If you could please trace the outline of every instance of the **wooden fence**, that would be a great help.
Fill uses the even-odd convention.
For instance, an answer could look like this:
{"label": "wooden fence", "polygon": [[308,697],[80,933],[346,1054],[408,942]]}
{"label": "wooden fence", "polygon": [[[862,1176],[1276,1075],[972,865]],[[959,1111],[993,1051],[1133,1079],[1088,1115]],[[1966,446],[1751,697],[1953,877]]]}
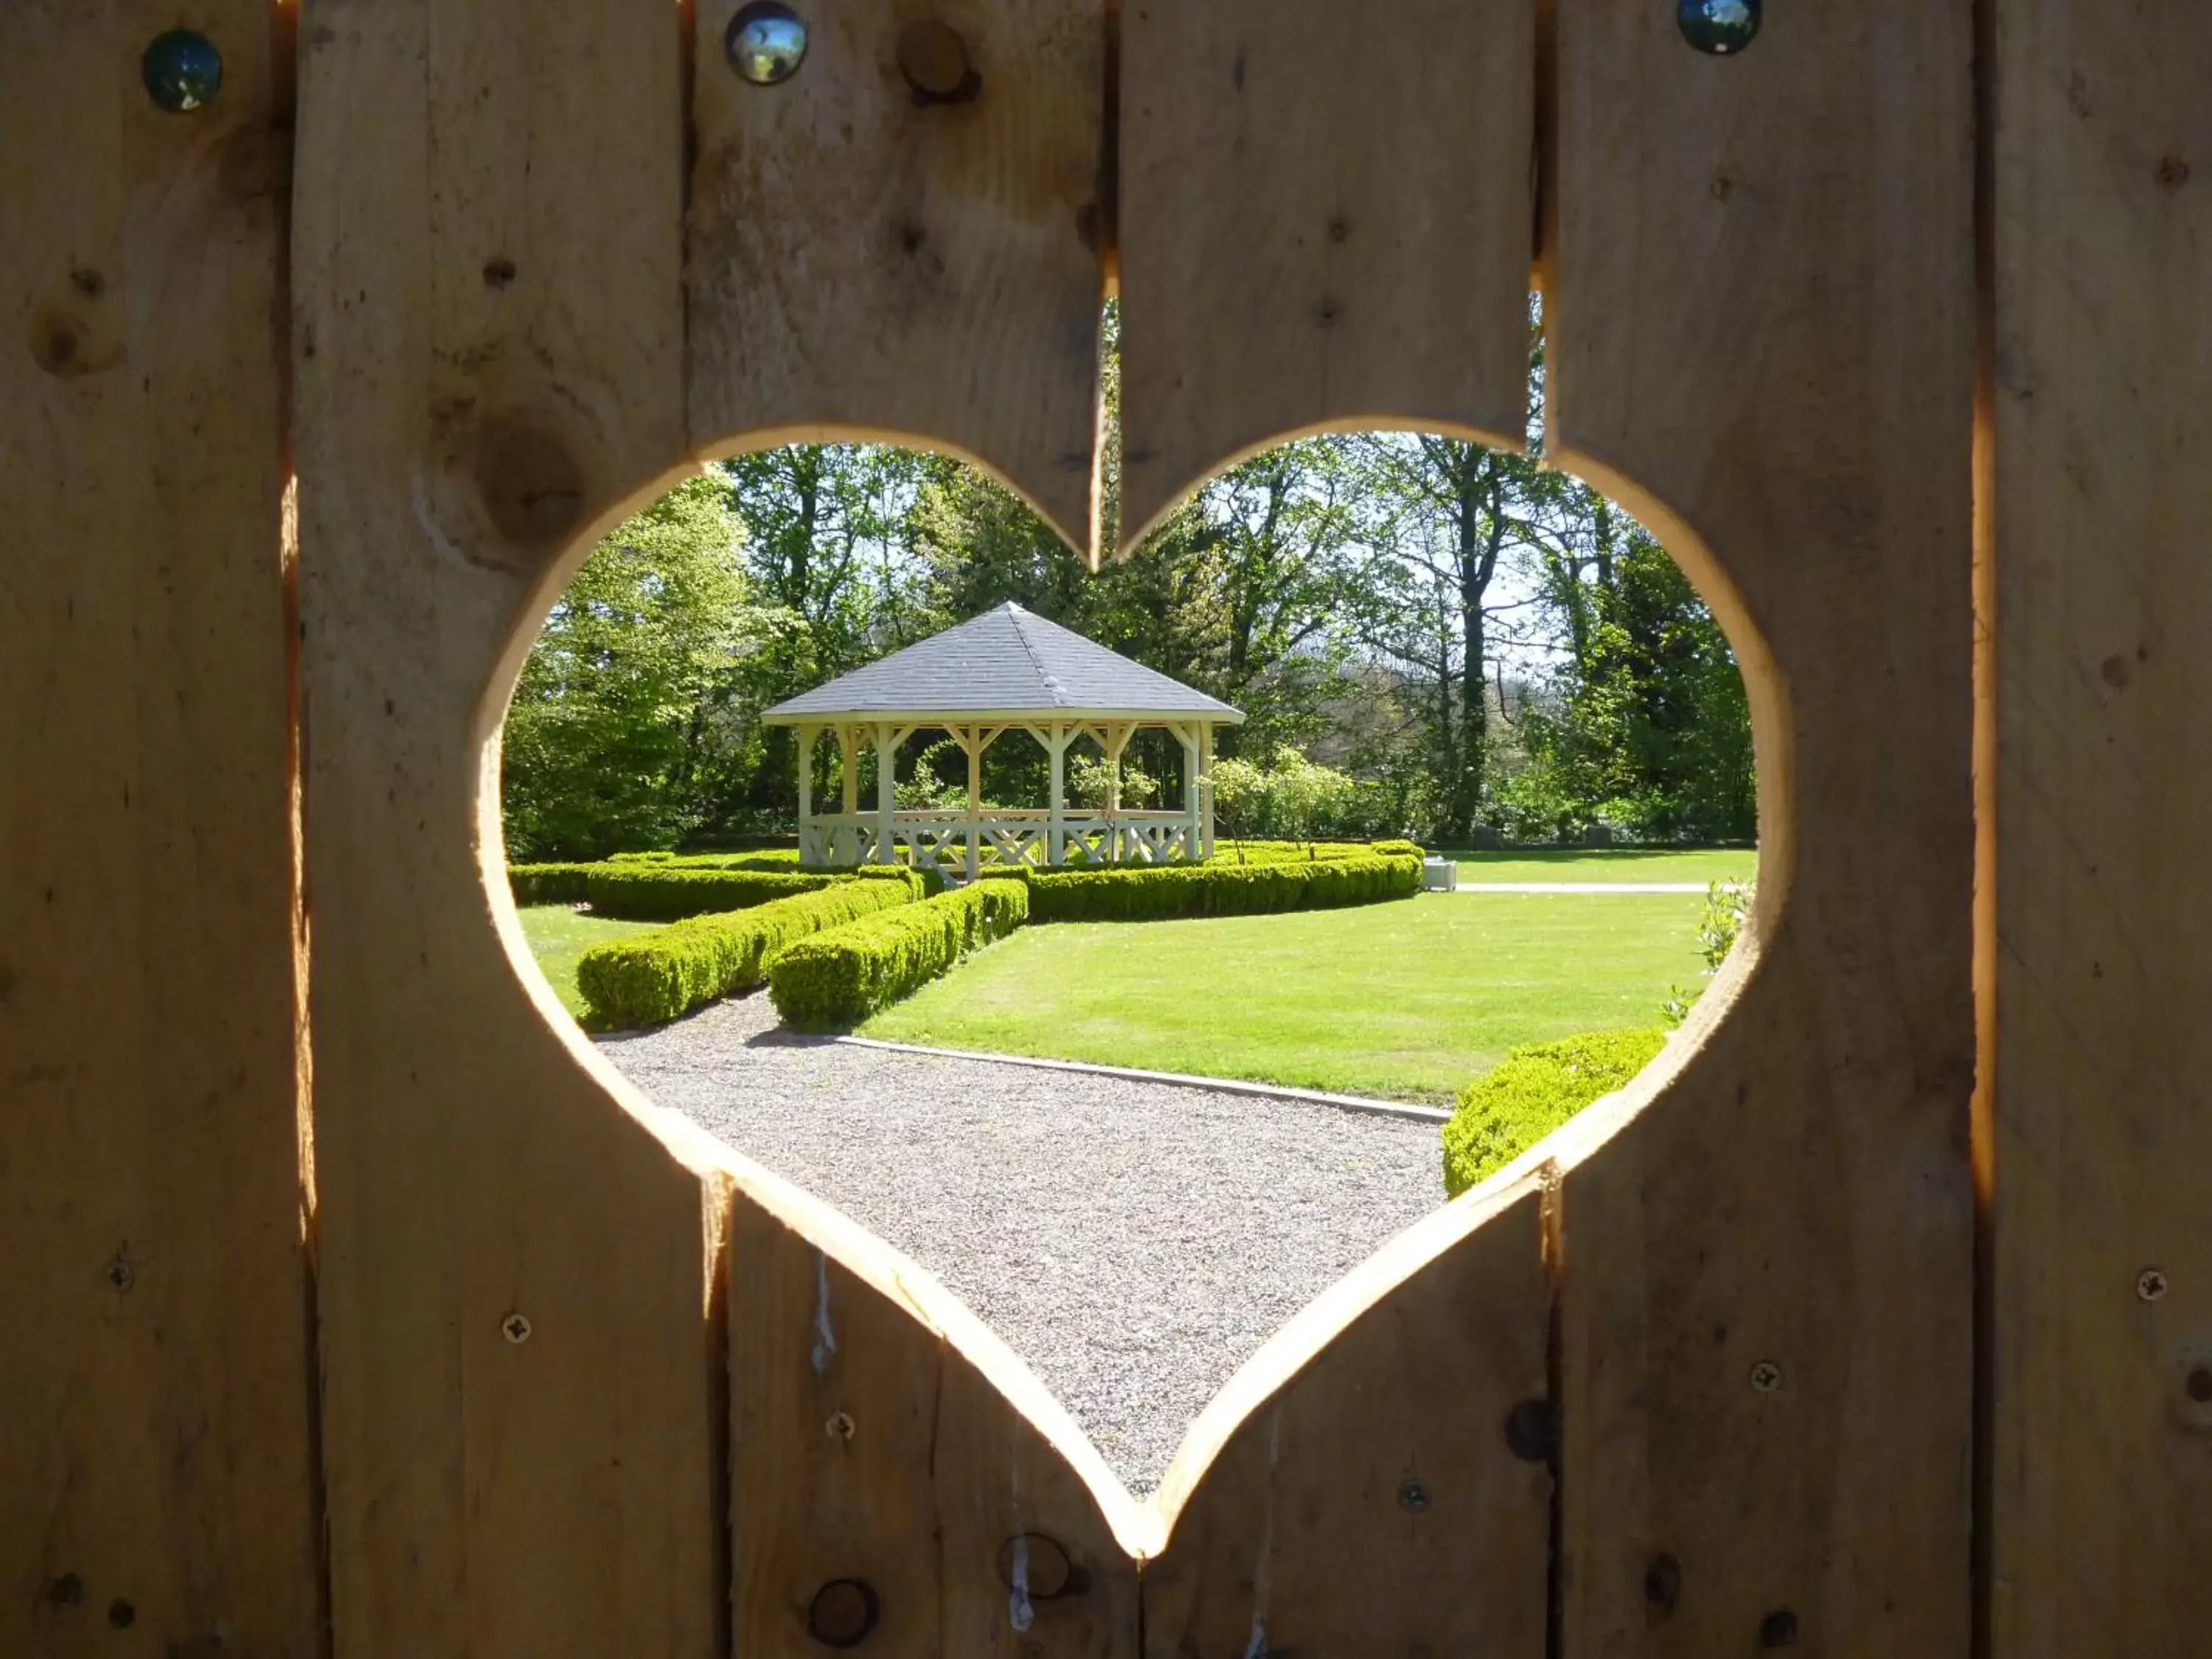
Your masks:
{"label": "wooden fence", "polygon": [[[803,0],[811,45],[789,82],[752,85],[723,51],[736,0],[15,0],[0,9],[0,1653],[285,1656],[811,1655],[1218,1656],[2197,1655],[2212,1628],[2212,9],[2068,0],[1778,0],[1740,57],[1690,51],[1667,0]],[[1394,1243],[1292,1323],[1206,1413],[1159,1496],[1137,1505],[999,1341],[896,1254],[627,1089],[534,987],[498,871],[497,729],[534,628],[594,537],[706,458],[801,437],[890,434],[980,459],[1079,543],[1092,518],[1101,292],[1121,295],[1125,537],[1211,471],[1291,432],[1393,423],[1519,440],[1533,266],[1544,298],[1551,450],[1659,531],[1728,624],[1752,689],[1762,787],[1759,913],[1693,1034],[1632,1089]],[[148,95],[148,43],[182,26],[222,52],[220,93],[184,114]]]}

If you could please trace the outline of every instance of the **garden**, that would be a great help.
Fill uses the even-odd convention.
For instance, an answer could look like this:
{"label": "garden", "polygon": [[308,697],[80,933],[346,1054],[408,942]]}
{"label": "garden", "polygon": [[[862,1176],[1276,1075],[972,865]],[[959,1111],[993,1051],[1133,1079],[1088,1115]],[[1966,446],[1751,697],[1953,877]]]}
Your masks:
{"label": "garden", "polygon": [[1747,852],[1545,851],[1460,854],[1470,892],[1422,892],[1422,849],[1395,842],[1230,842],[1203,863],[1061,869],[1000,867],[960,887],[902,865],[804,871],[793,849],[620,855],[600,862],[515,866],[509,876],[533,953],[567,1008],[597,1033],[655,1027],[734,995],[764,994],[785,1027],[969,1053],[1040,1057],[1458,1109],[1443,1137],[1445,1187],[1461,1191],[1643,1066],[1735,936],[1754,862]]}

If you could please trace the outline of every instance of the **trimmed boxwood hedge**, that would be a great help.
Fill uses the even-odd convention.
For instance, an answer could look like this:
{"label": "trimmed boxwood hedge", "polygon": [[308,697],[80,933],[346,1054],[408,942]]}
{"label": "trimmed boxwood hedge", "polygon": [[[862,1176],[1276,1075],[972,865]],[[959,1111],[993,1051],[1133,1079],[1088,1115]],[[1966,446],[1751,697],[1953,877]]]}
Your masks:
{"label": "trimmed boxwood hedge", "polygon": [[1419,890],[1422,860],[1416,854],[1363,853],[1356,855],[1310,860],[1266,860],[1243,864],[1125,866],[1097,870],[1030,871],[1026,875],[1034,920],[1042,922],[1147,920],[1186,916],[1249,914],[1357,904],[1412,896]]}
{"label": "trimmed boxwood hedge", "polygon": [[589,864],[523,865],[509,866],[510,885],[517,905],[588,902],[596,915],[620,920],[672,921],[696,915],[737,910],[862,878],[909,879],[900,866],[868,866],[857,871],[766,871],[707,867],[639,860]]}
{"label": "trimmed boxwood hedge", "polygon": [[715,1000],[761,984],[777,951],[812,933],[921,899],[922,884],[908,872],[894,871],[895,879],[852,880],[727,913],[698,915],[643,934],[593,947],[580,957],[576,975],[592,1029],[627,1029],[665,1023]]}
{"label": "trimmed boxwood hedge", "polygon": [[1443,1129],[1443,1176],[1448,1194],[1455,1196],[1504,1167],[1534,1143],[1601,1097],[1623,1086],[1659,1053],[1668,1034],[1662,1028],[1598,1031],[1510,1049],[1503,1062],[1462,1092],[1455,1112]]}
{"label": "trimmed boxwood hedge", "polygon": [[798,941],[776,957],[769,969],[770,993],[779,1012],[790,1025],[813,1030],[844,1028],[948,970],[967,951],[1007,935],[1023,924],[1030,914],[1030,890],[1024,881],[993,876],[909,907],[871,915]]}

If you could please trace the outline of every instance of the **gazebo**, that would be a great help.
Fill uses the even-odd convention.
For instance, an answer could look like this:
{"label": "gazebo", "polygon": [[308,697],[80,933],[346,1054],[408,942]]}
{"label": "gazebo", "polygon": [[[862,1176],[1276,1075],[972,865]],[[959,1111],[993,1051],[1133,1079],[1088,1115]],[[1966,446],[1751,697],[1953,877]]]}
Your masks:
{"label": "gazebo", "polygon": [[[951,854],[971,880],[984,863],[1144,862],[1206,858],[1213,849],[1211,763],[1216,726],[1243,722],[1242,712],[1009,602],[768,710],[767,721],[797,727],[800,864],[812,867],[905,861],[942,870]],[[897,811],[893,762],[899,743],[922,729],[945,730],[967,755],[968,798],[965,811]],[[1119,799],[1120,758],[1134,732],[1150,726],[1170,731],[1183,750],[1184,799],[1180,811],[1122,811]],[[1030,735],[1050,758],[1049,804],[1044,810],[985,810],[981,799],[981,757],[995,739],[1018,729]],[[1103,811],[1067,811],[1064,767],[1068,747],[1085,733],[1095,738],[1108,761],[1108,797]],[[842,796],[840,811],[817,814],[811,799],[814,752],[825,734],[838,742]],[[863,742],[874,744],[878,756],[876,810],[862,811],[857,794],[857,759]]]}

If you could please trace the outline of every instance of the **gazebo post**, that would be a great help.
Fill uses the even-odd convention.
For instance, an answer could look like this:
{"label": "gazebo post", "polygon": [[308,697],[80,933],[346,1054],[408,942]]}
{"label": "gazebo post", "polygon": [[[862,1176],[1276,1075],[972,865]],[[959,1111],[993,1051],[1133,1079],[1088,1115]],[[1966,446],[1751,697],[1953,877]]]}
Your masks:
{"label": "gazebo post", "polygon": [[830,839],[832,864],[842,862],[845,837],[855,837],[852,821],[858,814],[857,769],[859,732],[849,722],[841,722],[836,728],[840,756],[841,816],[845,821]]}
{"label": "gazebo post", "polygon": [[1199,770],[1201,857],[1210,860],[1215,852],[1215,830],[1212,769],[1216,727],[1212,722],[1201,722],[1200,729]]}
{"label": "gazebo post", "polygon": [[1134,730],[1133,723],[1108,723],[1103,729],[1107,763],[1107,795],[1105,813],[1108,822],[1109,862],[1119,864],[1122,860],[1122,838],[1119,818],[1121,755]]}
{"label": "gazebo post", "polygon": [[897,740],[893,726],[879,722],[873,730],[878,757],[878,836],[875,861],[880,865],[896,862],[895,830],[895,752]]}
{"label": "gazebo post", "polygon": [[1174,728],[1183,754],[1186,858],[1193,862],[1201,861],[1200,750],[1203,723],[1195,722],[1187,727],[1179,725]]}
{"label": "gazebo post", "polygon": [[960,736],[967,758],[966,879],[972,882],[978,878],[980,865],[979,845],[981,816],[981,763],[984,743],[980,727],[969,727]]}
{"label": "gazebo post", "polygon": [[1058,867],[1063,863],[1065,836],[1065,799],[1064,757],[1071,738],[1065,723],[1054,720],[1049,727],[1050,735],[1045,744],[1049,756],[1050,776],[1047,844],[1047,866]]}
{"label": "gazebo post", "polygon": [[811,826],[811,763],[820,733],[819,726],[800,725],[796,731],[798,757],[798,812],[799,860],[802,865],[809,864],[810,833]]}

